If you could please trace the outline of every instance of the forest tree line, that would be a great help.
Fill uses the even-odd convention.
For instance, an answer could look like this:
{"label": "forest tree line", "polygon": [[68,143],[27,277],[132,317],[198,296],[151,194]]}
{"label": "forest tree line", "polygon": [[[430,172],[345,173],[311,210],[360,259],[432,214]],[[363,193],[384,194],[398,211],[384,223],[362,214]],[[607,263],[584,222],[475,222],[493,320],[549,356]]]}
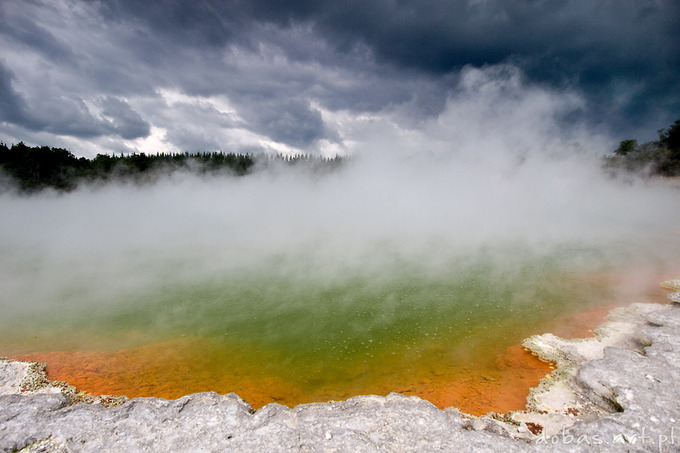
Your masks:
{"label": "forest tree line", "polygon": [[658,140],[640,144],[634,139],[622,140],[612,155],[605,156],[604,167],[611,171],[625,171],[650,176],[658,176],[673,177],[680,176],[680,120],[677,120],[667,128],[658,130]]}
{"label": "forest tree line", "polygon": [[[82,183],[94,183],[115,180],[128,180],[139,182],[151,180],[160,175],[179,170],[188,170],[204,174],[227,173],[236,176],[243,176],[253,171],[256,165],[265,166],[273,163],[304,164],[318,171],[332,169],[343,161],[342,157],[327,158],[309,155],[287,156],[273,156],[217,152],[144,154],[137,153],[114,155],[98,154],[94,159],[78,158],[66,149],[43,146],[27,146],[22,142],[8,146],[0,141],[0,178],[9,179],[21,192],[32,193],[48,188],[64,191],[72,190]],[[658,130],[659,140],[641,144],[633,139],[623,140],[614,152],[604,157],[603,167],[611,173],[622,171],[652,176],[680,176],[680,120],[676,120],[669,128]]]}
{"label": "forest tree line", "polygon": [[251,172],[256,165],[268,165],[274,161],[289,164],[305,163],[318,167],[331,168],[341,162],[341,157],[331,158],[313,157],[308,155],[296,156],[256,156],[248,154],[216,152],[182,153],[166,153],[152,154],[138,153],[115,155],[98,154],[95,158],[76,157],[66,149],[43,146],[29,147],[22,142],[9,146],[0,142],[0,172],[10,179],[21,192],[30,193],[49,188],[61,191],[69,191],[84,183],[104,182],[114,180],[141,182],[178,170],[187,170],[203,174],[216,174],[221,172],[235,176],[242,176]]}

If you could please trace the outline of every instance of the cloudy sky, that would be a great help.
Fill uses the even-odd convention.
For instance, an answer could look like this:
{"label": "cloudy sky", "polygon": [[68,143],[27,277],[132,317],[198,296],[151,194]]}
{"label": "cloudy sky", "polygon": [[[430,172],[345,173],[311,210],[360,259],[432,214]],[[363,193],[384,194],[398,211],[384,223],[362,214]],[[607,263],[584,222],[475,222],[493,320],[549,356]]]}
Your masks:
{"label": "cloudy sky", "polygon": [[352,0],[342,1],[184,0],[1,0],[0,5],[0,141],[67,147],[77,155],[92,156],[100,152],[254,151],[319,153],[325,155],[362,151],[374,147],[453,149],[473,137],[484,137],[487,128],[504,137],[504,130],[521,142],[520,132],[541,127],[541,138],[555,134],[604,137],[603,143],[611,144],[627,138],[654,139],[658,130],[680,117],[680,2],[673,0]]}

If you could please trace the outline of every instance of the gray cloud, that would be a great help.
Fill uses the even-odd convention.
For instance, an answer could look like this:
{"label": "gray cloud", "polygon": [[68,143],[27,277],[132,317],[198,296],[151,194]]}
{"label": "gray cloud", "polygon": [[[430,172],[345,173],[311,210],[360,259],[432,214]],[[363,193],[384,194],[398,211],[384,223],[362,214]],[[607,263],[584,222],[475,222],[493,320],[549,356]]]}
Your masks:
{"label": "gray cloud", "polygon": [[[29,51],[35,51],[48,60],[63,63],[74,64],[76,59],[72,50],[67,44],[63,42],[47,29],[35,21],[30,16],[21,14],[21,10],[24,4],[3,4],[3,14],[0,14],[0,28],[2,28],[4,35],[22,47]],[[52,11],[52,13],[58,13],[58,11]],[[45,5],[50,10],[49,6]]]}
{"label": "gray cloud", "polygon": [[150,125],[136,112],[125,102],[112,97],[107,97],[100,102],[103,109],[102,113],[111,130],[125,139],[132,139],[141,137],[145,137],[149,135]]}
{"label": "gray cloud", "polygon": [[112,97],[107,97],[97,102],[102,109],[102,117],[95,117],[82,98],[75,96],[55,96],[41,87],[36,88],[29,101],[14,89],[12,81],[17,77],[0,63],[0,118],[3,122],[17,124],[30,131],[43,131],[59,135],[68,135],[80,138],[91,138],[112,133],[124,139],[143,137],[149,135],[149,124],[145,121],[125,102]]}
{"label": "gray cloud", "polygon": [[253,117],[252,121],[257,128],[275,140],[283,143],[304,149],[310,144],[324,137],[324,124],[320,113],[303,102],[290,100],[286,101],[271,100],[257,104],[256,110],[251,113],[246,110],[246,114]]}
{"label": "gray cloud", "polygon": [[[26,129],[32,131],[44,130],[56,134],[65,134],[88,138],[98,135],[101,131],[89,113],[87,108],[81,99],[77,97],[66,98],[60,96],[56,98],[48,96],[39,96],[44,89],[43,87],[37,88],[30,99],[15,90],[12,83],[17,77],[11,72],[0,66],[0,93],[3,99],[1,106],[2,117],[4,122],[19,124]],[[40,103],[30,102],[40,100]]]}
{"label": "gray cloud", "polygon": [[0,60],[0,120],[11,123],[22,122],[26,122],[25,112],[26,107],[24,99],[13,89],[12,82],[14,77],[13,73],[5,67]]}
{"label": "gray cloud", "polygon": [[[526,75],[527,85],[536,84],[582,95],[585,105],[563,120],[594,123],[618,139],[633,137],[652,139],[655,130],[674,121],[680,110],[680,58],[675,50],[680,44],[680,4],[658,0],[616,2],[495,0],[394,3],[374,1],[273,3],[256,0],[223,2],[218,0],[141,2],[124,0],[105,1],[5,2],[0,7],[0,56],[6,68],[0,75],[3,119],[0,134],[24,132],[27,143],[48,133],[80,137],[83,150],[105,150],[118,138],[124,148],[143,150],[149,137],[170,149],[242,147],[313,152],[326,140],[344,145],[356,141],[327,119],[328,114],[385,115],[400,109],[401,128],[410,129],[441,114],[465,67],[516,66]],[[191,97],[172,107],[159,93],[177,93]],[[214,104],[225,101],[233,113],[231,121]]]}

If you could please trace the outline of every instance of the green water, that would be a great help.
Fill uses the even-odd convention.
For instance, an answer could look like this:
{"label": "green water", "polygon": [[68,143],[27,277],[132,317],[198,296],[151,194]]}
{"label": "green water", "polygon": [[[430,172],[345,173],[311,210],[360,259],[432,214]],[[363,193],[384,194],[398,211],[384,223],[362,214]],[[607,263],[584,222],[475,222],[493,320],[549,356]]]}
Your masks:
{"label": "green water", "polygon": [[[610,301],[612,288],[582,279],[585,274],[612,270],[612,258],[591,249],[561,249],[549,254],[536,254],[519,247],[505,247],[449,256],[436,262],[386,254],[366,261],[365,265],[343,267],[333,263],[321,263],[312,253],[273,257],[248,266],[224,268],[204,277],[195,274],[188,279],[178,273],[184,268],[165,262],[155,263],[153,277],[141,287],[110,284],[105,294],[96,290],[98,280],[91,275],[74,275],[49,290],[37,291],[39,280],[25,288],[31,298],[52,298],[38,307],[15,305],[12,318],[3,319],[2,354],[52,351],[113,350],[185,337],[209,339],[213,346],[212,355],[231,354],[235,345],[243,346],[266,375],[275,375],[304,385],[323,384],[331,375],[339,379],[347,369],[362,363],[385,365],[387,359],[399,367],[432,352],[432,345],[445,345],[441,358],[466,367],[495,359],[488,351],[500,351],[530,335],[543,332],[542,325],[560,316]],[[30,266],[22,266],[22,273],[32,273]]]}

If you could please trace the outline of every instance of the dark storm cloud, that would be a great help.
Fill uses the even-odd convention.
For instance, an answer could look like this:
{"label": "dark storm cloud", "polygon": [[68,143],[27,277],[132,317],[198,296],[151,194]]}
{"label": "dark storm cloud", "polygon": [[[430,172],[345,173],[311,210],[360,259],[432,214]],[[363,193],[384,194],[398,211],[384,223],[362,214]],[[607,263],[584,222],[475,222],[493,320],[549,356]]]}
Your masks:
{"label": "dark storm cloud", "polygon": [[13,89],[12,82],[14,76],[11,71],[4,67],[0,60],[0,121],[11,122],[22,122],[26,121],[24,112],[26,108],[23,98]]}
{"label": "dark storm cloud", "polygon": [[[402,126],[409,128],[441,114],[460,82],[465,67],[488,67],[510,64],[524,71],[526,82],[582,95],[586,105],[567,119],[595,123],[619,139],[652,131],[671,123],[680,113],[680,55],[680,2],[658,0],[526,0],[410,1],[383,0],[313,1],[216,0],[139,2],[134,0],[40,2],[36,1],[0,3],[0,58],[6,67],[0,74],[2,120],[17,136],[15,131],[44,132],[94,139],[90,152],[103,146],[96,138],[127,140],[130,149],[145,145],[137,140],[153,136],[156,146],[183,147],[191,140],[217,148],[239,144],[250,147],[262,143],[313,152],[323,140],[341,143],[343,133],[327,120],[328,113],[349,112],[354,115],[398,111]],[[177,105],[163,97],[176,94],[191,96]],[[223,99],[233,114],[231,120],[224,119]]]}
{"label": "dark storm cloud", "polygon": [[131,139],[148,136],[150,129],[150,125],[136,112],[125,102],[112,97],[107,97],[100,102],[103,109],[102,113],[105,118],[106,124],[110,129],[125,139]]}
{"label": "dark storm cloud", "polygon": [[[678,70],[679,59],[677,51],[680,38],[680,3],[663,0],[569,0],[512,0],[386,1],[375,0],[270,2],[261,0],[184,2],[177,0],[161,2],[120,1],[104,3],[106,10],[147,22],[153,29],[191,44],[222,46],[233,41],[255,43],[268,37],[249,35],[253,23],[271,23],[286,28],[298,23],[310,23],[339,50],[352,51],[358,43],[367,45],[377,57],[398,65],[445,73],[467,65],[497,64],[512,58],[527,59],[528,68],[535,61],[557,63],[557,68],[543,68],[543,77],[550,78],[582,76],[584,84],[604,82],[621,73],[635,75],[653,74],[656,68],[667,66]],[[538,74],[542,69],[532,68]]]}
{"label": "dark storm cloud", "polygon": [[[114,5],[107,1],[107,10],[145,21],[163,33],[173,33],[187,44],[221,46],[234,42],[249,46],[269,39],[266,35],[253,33],[253,24],[269,23],[285,29],[301,23],[310,24],[330,45],[335,53],[349,53],[364,45],[377,60],[400,68],[408,68],[435,74],[447,74],[468,65],[476,66],[512,62],[523,68],[532,79],[558,87],[572,87],[582,90],[592,101],[592,115],[616,114],[614,129],[624,129],[639,121],[667,121],[680,111],[680,90],[676,81],[680,75],[680,2],[659,0],[594,1],[590,0],[555,1],[551,0],[387,1],[296,1],[280,2],[256,1],[202,1],[195,4],[178,1],[156,2],[138,2],[121,0]],[[296,59],[319,58],[292,47],[286,49],[288,57]],[[668,112],[664,119],[654,113],[659,111]]]}
{"label": "dark storm cloud", "polygon": [[[402,67],[443,74],[458,70],[465,65],[485,65],[512,62],[523,68],[532,79],[556,86],[574,87],[583,91],[592,101],[593,116],[616,113],[623,129],[660,109],[677,116],[680,111],[680,51],[680,3],[672,1],[638,0],[610,1],[575,0],[567,1],[481,0],[477,1],[421,1],[417,2],[365,1],[318,3],[313,11],[307,2],[299,2],[304,6],[290,7],[293,17],[313,21],[322,34],[340,49],[351,49],[358,41],[368,46],[380,60]],[[268,8],[264,1],[259,11],[268,20],[281,22],[286,15]],[[673,119],[654,117],[652,121]]]}
{"label": "dark storm cloud", "polygon": [[145,121],[123,101],[110,97],[103,99],[99,103],[103,109],[101,118],[94,117],[81,98],[42,99],[39,110],[33,110],[22,96],[13,89],[12,82],[14,75],[0,63],[0,120],[4,122],[21,124],[26,129],[35,131],[42,130],[60,135],[70,135],[82,138],[89,138],[112,133],[126,139],[148,136],[149,130],[149,124]]}
{"label": "dark storm cloud", "polygon": [[90,137],[98,135],[96,123],[88,112],[81,99],[55,99],[45,98],[41,100],[40,107],[37,111],[22,95],[14,89],[13,82],[16,78],[15,74],[0,65],[0,117],[3,122],[20,124],[25,128],[32,131],[44,130],[57,134],[66,134],[81,137]]}
{"label": "dark storm cloud", "polygon": [[8,14],[0,14],[0,27],[6,35],[28,50],[33,50],[39,53],[44,57],[50,60],[65,62],[72,64],[75,60],[75,56],[72,51],[66,44],[62,42],[52,33],[39,24],[34,21],[29,17],[23,16],[12,15],[11,20]]}
{"label": "dark storm cloud", "polygon": [[292,101],[279,101],[274,99],[268,102],[258,104],[258,111],[254,113],[253,120],[262,131],[275,140],[280,142],[303,148],[324,136],[323,131],[324,127],[321,115],[318,111],[311,109],[308,103]]}

